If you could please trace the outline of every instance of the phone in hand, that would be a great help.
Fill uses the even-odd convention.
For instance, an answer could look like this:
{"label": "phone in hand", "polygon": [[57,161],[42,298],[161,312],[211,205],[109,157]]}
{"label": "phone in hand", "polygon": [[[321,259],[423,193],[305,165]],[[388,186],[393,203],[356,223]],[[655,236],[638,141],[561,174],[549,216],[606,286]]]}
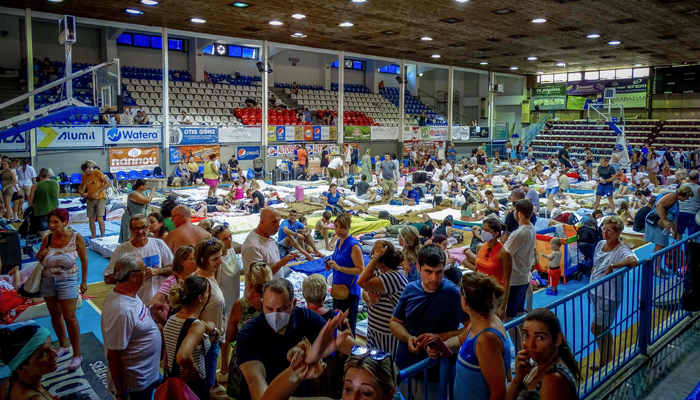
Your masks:
{"label": "phone in hand", "polygon": [[432,349],[438,348],[441,354],[441,357],[450,357],[453,353],[439,337],[435,336],[426,343],[426,346]]}

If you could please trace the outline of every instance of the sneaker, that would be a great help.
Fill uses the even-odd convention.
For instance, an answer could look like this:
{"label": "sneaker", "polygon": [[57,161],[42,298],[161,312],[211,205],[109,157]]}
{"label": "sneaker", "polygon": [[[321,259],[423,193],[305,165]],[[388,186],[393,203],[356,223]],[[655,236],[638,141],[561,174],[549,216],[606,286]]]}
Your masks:
{"label": "sneaker", "polygon": [[67,370],[70,371],[74,371],[81,367],[81,366],[83,359],[82,357],[73,357],[70,363],[67,367]]}
{"label": "sneaker", "polygon": [[558,291],[554,291],[550,288],[549,287],[546,291],[546,294],[549,295],[556,296],[558,293]]}

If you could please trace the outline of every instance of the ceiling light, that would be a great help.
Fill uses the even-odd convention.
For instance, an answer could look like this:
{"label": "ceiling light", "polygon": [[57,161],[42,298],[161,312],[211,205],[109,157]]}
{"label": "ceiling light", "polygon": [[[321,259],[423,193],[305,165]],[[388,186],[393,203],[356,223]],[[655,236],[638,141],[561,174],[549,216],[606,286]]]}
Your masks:
{"label": "ceiling light", "polygon": [[418,76],[421,77],[423,76],[423,73],[419,73]]}
{"label": "ceiling light", "polygon": [[158,1],[152,0],[141,0],[141,3],[148,6],[154,6],[158,4]]}
{"label": "ceiling light", "polygon": [[592,39],[599,38],[600,36],[600,34],[593,33],[595,34],[591,34],[587,35],[587,38]]}
{"label": "ceiling light", "polygon": [[58,3],[63,2],[63,0],[48,0],[49,2]]}
{"label": "ceiling light", "polygon": [[434,58],[440,58],[440,55],[439,54],[435,54],[430,57]]}
{"label": "ceiling light", "polygon": [[199,18],[193,18],[192,17],[191,22],[195,23],[199,23],[199,24],[207,22],[206,21],[206,20]]}
{"label": "ceiling light", "polygon": [[464,3],[470,1],[468,0],[454,0],[459,3]]}
{"label": "ceiling light", "polygon": [[617,45],[621,44],[621,41],[615,40],[613,41],[611,41],[607,44],[612,45]]}
{"label": "ceiling light", "polygon": [[344,22],[338,25],[341,27],[352,27],[354,24],[350,22]]}
{"label": "ceiling light", "polygon": [[512,70],[516,70],[519,68],[515,66],[514,66],[509,68]]}
{"label": "ceiling light", "polygon": [[428,36],[424,37],[421,37],[421,40],[424,41],[430,41],[434,40],[430,37],[426,37]]}
{"label": "ceiling light", "polygon": [[352,0],[352,2],[357,3],[363,3],[367,1],[368,0]]}
{"label": "ceiling light", "polygon": [[132,9],[130,8],[125,10],[128,13],[134,15],[138,15],[143,14],[143,12],[139,10],[135,9]]}
{"label": "ceiling light", "polygon": [[640,67],[644,65],[642,63],[638,63],[633,66],[638,67]]}
{"label": "ceiling light", "polygon": [[557,62],[557,66],[561,67],[565,67],[566,65],[566,63],[562,62],[558,63]]}
{"label": "ceiling light", "polygon": [[544,72],[542,71],[537,71],[537,74],[544,74]]}
{"label": "ceiling light", "polygon": [[531,56],[533,57],[528,57],[527,60],[532,61],[537,60],[537,57]]}
{"label": "ceiling light", "polygon": [[270,25],[279,26],[284,24],[280,21],[274,20],[269,22]]}
{"label": "ceiling light", "polygon": [[542,18],[537,18],[532,20],[533,23],[543,23],[547,21],[546,19]]}
{"label": "ceiling light", "polygon": [[304,14],[296,13],[297,14],[293,14],[292,17],[296,19],[302,19],[306,17]]}
{"label": "ceiling light", "polygon": [[302,34],[304,33],[297,32],[290,36],[297,38],[303,38],[307,36],[308,35]]}
{"label": "ceiling light", "polygon": [[250,6],[249,4],[241,2],[236,2],[232,4],[233,7],[242,8],[246,8]]}
{"label": "ceiling light", "polygon": [[483,61],[485,62],[480,62],[480,65],[488,65],[488,62],[487,62]]}

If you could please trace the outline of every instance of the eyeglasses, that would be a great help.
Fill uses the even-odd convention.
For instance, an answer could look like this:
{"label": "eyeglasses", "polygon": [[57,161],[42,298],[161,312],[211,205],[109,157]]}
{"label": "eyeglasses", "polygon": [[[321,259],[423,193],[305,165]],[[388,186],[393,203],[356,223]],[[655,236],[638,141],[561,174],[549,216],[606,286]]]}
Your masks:
{"label": "eyeglasses", "polygon": [[148,230],[148,226],[146,224],[145,226],[135,227],[131,226],[130,229],[133,231],[146,231]]}
{"label": "eyeglasses", "polygon": [[616,230],[615,229],[607,228],[602,228],[602,231],[604,232],[613,233],[611,232],[616,232]]}

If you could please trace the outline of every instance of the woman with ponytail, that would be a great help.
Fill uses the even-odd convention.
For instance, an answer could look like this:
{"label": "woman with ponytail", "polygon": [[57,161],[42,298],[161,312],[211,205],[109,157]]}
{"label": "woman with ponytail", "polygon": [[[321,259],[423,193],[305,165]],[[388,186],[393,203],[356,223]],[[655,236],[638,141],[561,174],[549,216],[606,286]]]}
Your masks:
{"label": "woman with ponytail", "polygon": [[[506,392],[506,377],[511,365],[510,347],[506,331],[502,322],[495,313],[496,301],[504,295],[504,288],[492,277],[479,272],[462,275],[461,282],[461,307],[470,317],[469,329],[460,334],[447,340],[444,344],[451,350],[458,353],[454,386],[454,393],[468,393],[471,400],[486,400],[503,399]],[[426,349],[429,356],[433,358],[440,356],[440,346],[438,342],[432,347],[429,342]]]}
{"label": "woman with ponytail", "polygon": [[207,335],[214,333],[214,324],[201,321],[197,318],[209,300],[209,284],[206,278],[199,276],[189,276],[169,290],[169,300],[173,309],[180,309],[180,311],[169,318],[163,330],[166,358],[167,363],[164,367],[167,377],[180,377],[201,400],[210,400],[209,388],[206,379],[205,355],[211,346]]}
{"label": "woman with ponytail", "polygon": [[398,235],[399,243],[403,248],[402,252],[403,260],[401,265],[409,282],[415,281],[421,278],[417,268],[418,262],[418,253],[421,247],[419,231],[416,227],[408,225],[400,229]]}
{"label": "woman with ponytail", "polygon": [[578,386],[577,382],[581,380],[580,370],[573,354],[562,332],[560,323],[556,315],[548,309],[538,308],[527,314],[523,327],[523,349],[517,355],[515,361],[516,373],[508,388],[506,396],[507,400],[553,399],[560,400],[573,400],[578,399],[577,390]]}

